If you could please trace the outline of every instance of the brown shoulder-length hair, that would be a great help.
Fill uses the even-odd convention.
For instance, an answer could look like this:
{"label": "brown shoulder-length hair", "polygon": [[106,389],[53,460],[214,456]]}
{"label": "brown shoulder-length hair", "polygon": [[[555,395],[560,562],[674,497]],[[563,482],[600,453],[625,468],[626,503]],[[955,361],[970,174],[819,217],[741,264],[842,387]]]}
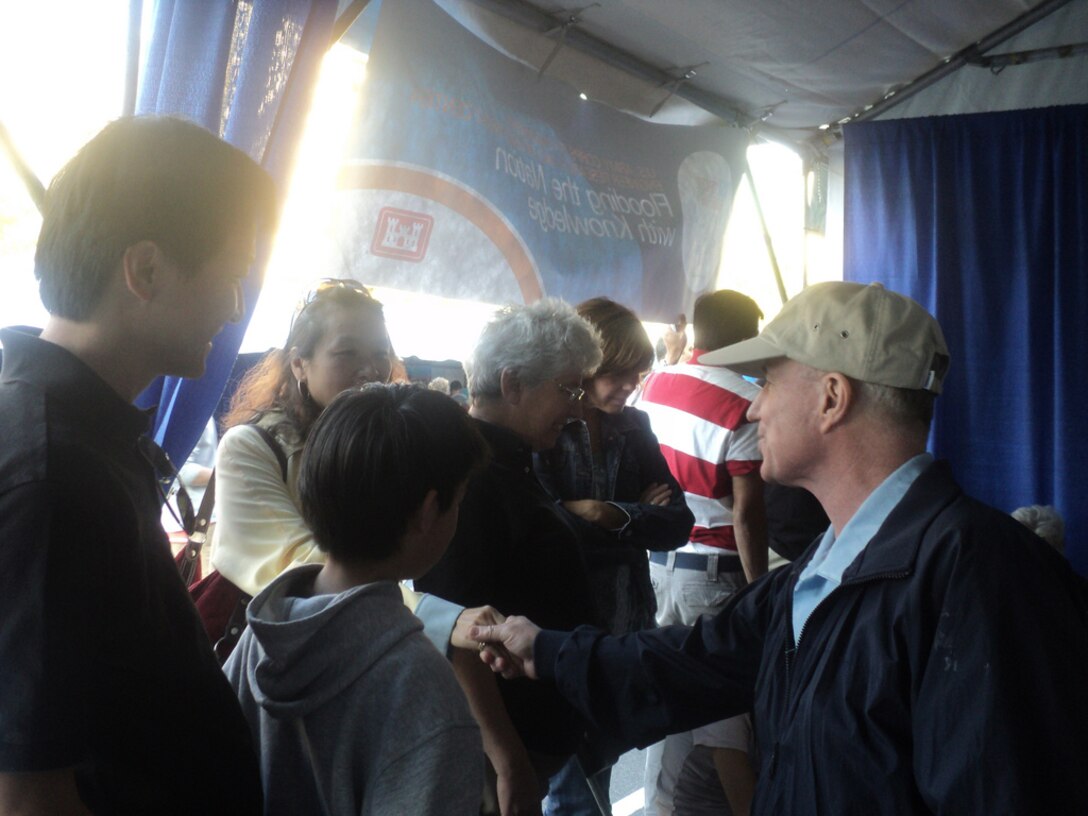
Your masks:
{"label": "brown shoulder-length hair", "polygon": [[296,349],[301,358],[310,359],[328,330],[334,315],[344,310],[358,310],[361,316],[370,316],[384,323],[383,305],[365,290],[346,287],[319,289],[297,312],[283,348],[272,349],[244,376],[235,391],[223,423],[225,428],[256,422],[269,413],[281,413],[285,418],[272,429],[274,433],[289,433],[304,441],[321,410],[295,378],[291,368],[292,349]]}
{"label": "brown shoulder-length hair", "polygon": [[578,314],[598,329],[600,334],[603,359],[594,376],[633,370],[643,372],[651,368],[654,358],[653,347],[640,320],[632,310],[606,297],[596,297],[580,303],[576,308]]}

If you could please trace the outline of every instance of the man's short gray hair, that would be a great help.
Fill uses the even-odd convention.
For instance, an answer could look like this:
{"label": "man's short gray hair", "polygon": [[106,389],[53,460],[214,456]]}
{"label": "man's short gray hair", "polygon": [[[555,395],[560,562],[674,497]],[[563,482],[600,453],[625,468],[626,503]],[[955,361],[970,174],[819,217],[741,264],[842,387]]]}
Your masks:
{"label": "man's short gray hair", "polygon": [[1012,517],[1044,540],[1060,553],[1064,553],[1064,523],[1056,508],[1048,505],[1032,505],[1018,508],[1011,513]]}
{"label": "man's short gray hair", "polygon": [[583,378],[591,376],[602,360],[599,332],[568,304],[558,299],[547,298],[530,305],[512,305],[501,308],[483,330],[470,359],[465,362],[469,389],[474,397],[496,397],[501,395],[501,376],[504,368],[516,371],[522,385],[529,388],[573,370],[579,372]]}
{"label": "man's short gray hair", "polygon": [[936,395],[928,391],[917,389],[909,389],[853,380],[858,387],[861,403],[868,408],[878,411],[899,425],[908,426],[913,424],[925,429],[928,434],[933,416],[934,404]]}

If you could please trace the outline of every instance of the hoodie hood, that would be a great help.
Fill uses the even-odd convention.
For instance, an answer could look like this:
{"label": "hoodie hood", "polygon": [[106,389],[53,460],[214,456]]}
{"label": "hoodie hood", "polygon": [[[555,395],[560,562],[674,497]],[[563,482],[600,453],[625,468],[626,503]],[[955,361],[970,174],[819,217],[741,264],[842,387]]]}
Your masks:
{"label": "hoodie hood", "polygon": [[420,622],[404,605],[399,587],[391,581],[361,585],[339,594],[307,597],[321,565],[309,565],[290,570],[274,581],[252,601],[246,614],[252,637],[243,639],[236,650],[256,702],[273,717],[282,719],[302,717],[328,701],[353,683],[404,638],[423,629]]}

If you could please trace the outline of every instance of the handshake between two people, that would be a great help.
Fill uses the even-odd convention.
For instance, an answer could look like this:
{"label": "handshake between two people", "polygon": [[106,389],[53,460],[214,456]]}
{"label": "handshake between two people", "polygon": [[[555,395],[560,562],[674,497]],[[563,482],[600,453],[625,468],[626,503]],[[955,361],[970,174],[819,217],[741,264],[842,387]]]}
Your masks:
{"label": "handshake between two people", "polygon": [[479,651],[482,661],[495,672],[507,679],[521,677],[538,678],[533,660],[534,643],[541,629],[525,617],[517,616],[507,617],[491,606],[465,609],[457,619],[451,638],[451,644],[459,648]]}

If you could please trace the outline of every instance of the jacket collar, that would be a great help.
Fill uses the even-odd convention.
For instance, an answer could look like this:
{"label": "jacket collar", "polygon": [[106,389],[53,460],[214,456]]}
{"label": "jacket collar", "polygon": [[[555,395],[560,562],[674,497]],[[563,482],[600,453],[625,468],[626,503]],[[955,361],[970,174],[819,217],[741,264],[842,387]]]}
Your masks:
{"label": "jacket collar", "polygon": [[962,496],[962,490],[952,477],[951,469],[946,461],[935,461],[920,475],[888,517],[867,547],[845,571],[843,577],[843,584],[885,576],[906,576],[913,572],[926,531],[947,506]]}
{"label": "jacket collar", "polygon": [[491,448],[493,461],[501,465],[530,473],[532,466],[532,449],[522,438],[515,433],[505,428],[478,418],[474,418],[478,428]]}

